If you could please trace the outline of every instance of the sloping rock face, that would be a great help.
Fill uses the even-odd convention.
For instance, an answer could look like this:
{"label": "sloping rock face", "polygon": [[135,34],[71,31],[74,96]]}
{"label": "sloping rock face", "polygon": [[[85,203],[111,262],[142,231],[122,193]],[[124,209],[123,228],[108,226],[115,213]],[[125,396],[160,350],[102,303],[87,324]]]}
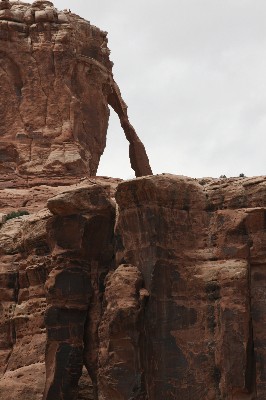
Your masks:
{"label": "sloping rock face", "polygon": [[107,43],[107,34],[71,12],[59,12],[50,1],[36,1],[31,4],[2,0],[0,6],[0,69],[1,91],[0,113],[1,117],[0,138],[0,187],[47,182],[47,177],[57,180],[61,175],[64,179],[96,174],[100,158],[105,148],[109,114],[108,103],[114,108],[121,120],[121,124],[130,143],[130,156],[132,166],[137,176],[151,174],[148,158],[143,145],[128,120],[126,106],[122,99],[119,89],[113,78]]}
{"label": "sloping rock face", "polygon": [[234,400],[264,400],[266,395],[265,366],[265,307],[266,203],[266,177],[213,180],[207,179],[198,180],[172,175],[158,175],[119,183],[115,194],[113,181],[86,182],[59,193],[47,201],[47,208],[6,222],[0,228],[1,293],[0,344],[1,375],[0,395],[7,400],[22,399],[161,400],[165,399]]}

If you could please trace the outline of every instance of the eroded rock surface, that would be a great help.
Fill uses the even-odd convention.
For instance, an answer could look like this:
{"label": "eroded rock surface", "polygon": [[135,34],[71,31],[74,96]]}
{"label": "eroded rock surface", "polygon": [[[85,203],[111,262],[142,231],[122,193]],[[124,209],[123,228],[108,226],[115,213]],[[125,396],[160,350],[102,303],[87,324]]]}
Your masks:
{"label": "eroded rock surface", "polygon": [[120,184],[116,196],[119,207],[119,217],[117,228],[119,246],[116,256],[118,265],[122,262],[135,265],[141,271],[149,297],[145,307],[142,336],[138,350],[143,352],[141,359],[147,396],[149,400],[169,399],[265,399],[265,350],[262,330],[265,325],[265,255],[266,233],[265,226],[266,178],[236,179],[204,182],[186,178],[166,175],[140,179]]}
{"label": "eroded rock surface", "polygon": [[132,398],[145,399],[141,396],[145,390],[141,387],[142,371],[142,365],[140,343],[143,326],[143,315],[146,297],[148,293],[143,287],[143,280],[142,275],[138,268],[128,264],[124,265],[120,265],[114,272],[109,273],[106,279],[105,300],[105,310],[99,328],[99,348],[98,377],[99,399],[128,399]]}
{"label": "eroded rock surface", "polygon": [[220,180],[198,180],[172,175],[158,175],[119,183],[114,197],[114,180],[87,181],[57,192],[47,201],[47,208],[4,222],[0,228],[1,292],[0,355],[1,363],[0,394],[7,399],[45,399],[151,400],[196,398],[200,400],[264,400],[266,391],[264,368],[265,362],[265,305],[266,177]]}
{"label": "eroded rock surface", "polygon": [[47,232],[49,244],[52,252],[52,269],[45,283],[47,303],[45,322],[47,329],[46,360],[46,386],[43,399],[51,400],[58,398],[76,398],[78,393],[78,383],[84,362],[89,372],[96,391],[98,386],[94,376],[97,369],[98,351],[97,345],[98,339],[98,325],[100,321],[102,306],[101,301],[103,294],[103,284],[105,276],[114,267],[113,252],[113,245],[115,214],[115,208],[110,199],[110,187],[96,185],[85,189],[78,190],[56,197],[48,202],[48,207],[55,216],[51,218],[47,225]]}
{"label": "eroded rock surface", "polygon": [[[0,83],[1,89],[0,170],[0,399],[14,400],[266,400],[266,352],[265,348],[266,306],[266,177],[198,180],[174,175],[152,175],[145,149],[128,119],[126,106],[113,78],[106,34],[71,12],[59,12],[50,1],[36,1],[32,4],[3,0],[0,4]],[[108,104],[116,111],[130,145],[131,164],[137,176],[150,175],[130,181],[94,176],[105,145],[109,113]],[[9,214],[13,211],[29,215]]]}
{"label": "eroded rock surface", "polygon": [[[114,238],[115,206],[112,197],[112,185],[102,184],[93,184],[73,189],[51,199],[47,204],[50,209],[44,209],[36,213],[8,220],[0,229],[0,283],[1,287],[0,330],[0,394],[8,400],[19,398],[36,399],[77,399],[78,383],[84,363],[87,368],[87,374],[83,374],[81,392],[92,393],[93,387],[97,388],[93,373],[97,369],[98,349],[98,327],[102,312],[102,300],[104,288],[104,279],[108,272],[114,268]],[[86,193],[83,197],[79,195],[80,202],[76,201],[79,193]],[[62,205],[65,205],[63,216],[60,212]]]}
{"label": "eroded rock surface", "polygon": [[130,143],[130,156],[132,166],[137,176],[152,174],[144,147],[128,120],[127,109],[112,75],[112,64],[109,58],[107,34],[78,16],[67,11],[58,11],[50,1],[36,1],[31,4],[19,2],[1,1],[0,18],[0,70],[1,92],[0,113],[1,117],[0,136],[0,188],[16,184],[37,183],[47,180],[48,176],[57,180],[59,176],[66,178],[96,175],[100,157],[105,149],[109,114],[108,102],[115,110],[121,121],[122,126]]}

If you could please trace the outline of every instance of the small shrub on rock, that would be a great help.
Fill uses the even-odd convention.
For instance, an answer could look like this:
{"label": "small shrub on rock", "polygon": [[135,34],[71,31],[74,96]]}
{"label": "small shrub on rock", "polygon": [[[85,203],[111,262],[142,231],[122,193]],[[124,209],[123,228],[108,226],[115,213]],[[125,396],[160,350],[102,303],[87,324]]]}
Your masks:
{"label": "small shrub on rock", "polygon": [[19,217],[25,215],[29,215],[29,212],[25,210],[17,210],[19,211],[14,211],[8,214],[7,213],[6,220],[8,220]]}

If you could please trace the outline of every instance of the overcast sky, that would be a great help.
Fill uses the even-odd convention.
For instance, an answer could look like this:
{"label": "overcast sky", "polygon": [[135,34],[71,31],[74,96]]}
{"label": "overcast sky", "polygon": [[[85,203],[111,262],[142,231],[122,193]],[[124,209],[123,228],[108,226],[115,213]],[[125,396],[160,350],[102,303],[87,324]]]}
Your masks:
{"label": "overcast sky", "polygon": [[[265,150],[266,142],[266,0],[74,0],[54,0],[55,6],[60,9],[68,8],[109,33],[109,45],[114,66],[114,77],[119,85],[124,99],[127,104],[130,120],[145,145],[154,173],[167,172],[195,177],[210,176],[238,176],[240,172],[248,176],[266,174]],[[109,126],[107,146],[97,174],[125,178],[133,177],[128,158],[128,146],[116,115],[112,112]]]}

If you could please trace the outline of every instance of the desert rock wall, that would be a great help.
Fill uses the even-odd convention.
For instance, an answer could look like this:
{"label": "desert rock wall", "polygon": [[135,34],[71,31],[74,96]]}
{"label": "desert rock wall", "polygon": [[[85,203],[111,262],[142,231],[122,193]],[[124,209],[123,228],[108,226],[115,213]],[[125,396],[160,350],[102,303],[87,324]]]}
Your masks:
{"label": "desert rock wall", "polygon": [[89,61],[91,57],[102,64],[110,71],[113,64],[109,61],[106,34],[82,19],[68,12],[58,12],[49,1],[37,1],[32,4],[1,2],[2,8],[7,6],[0,11],[0,28],[1,34],[0,51],[1,96],[6,99],[0,103],[2,120],[0,132],[1,144],[1,178],[6,173],[6,179],[12,180],[12,173],[23,177],[28,176],[70,175],[81,176],[86,174],[95,175],[99,161],[105,145],[109,113],[106,99],[102,91],[102,86],[106,79],[99,68]]}
{"label": "desert rock wall", "polygon": [[149,399],[177,399],[181,398],[214,399],[263,399],[265,395],[263,338],[258,326],[264,325],[265,302],[264,287],[265,245],[266,241],[265,222],[265,178],[206,182],[166,175],[146,178],[120,184],[116,196],[120,211],[117,228],[120,246],[116,254],[117,264],[121,262],[133,264],[141,271],[149,297],[145,307],[144,325],[142,334],[144,343],[143,367]]}
{"label": "desert rock wall", "polygon": [[1,292],[0,346],[1,365],[0,392],[7,399],[42,399],[155,400],[169,399],[230,400],[265,399],[265,366],[264,328],[265,324],[265,248],[266,178],[204,179],[198,180],[172,175],[156,175],[123,182],[88,182],[58,193],[48,200],[46,208],[8,221],[0,228]]}
{"label": "desert rock wall", "polygon": [[31,4],[19,2],[10,2],[5,0],[1,2],[0,17],[0,69],[1,93],[0,112],[1,116],[0,139],[0,188],[47,183],[47,177],[56,182],[60,177],[71,182],[72,177],[95,176],[98,168],[100,158],[105,148],[109,116],[108,103],[114,108],[118,115],[130,145],[130,154],[131,164],[137,176],[149,174],[151,170],[145,149],[128,119],[126,106],[112,74],[112,63],[109,58],[107,33],[67,10],[60,12],[48,1],[36,1]]}
{"label": "desert rock wall", "polygon": [[[265,339],[266,313],[266,177],[218,179],[195,179],[167,174],[153,176],[145,149],[128,118],[126,105],[113,77],[106,33],[69,11],[58,11],[49,0],[36,1],[31,4],[15,1],[1,0],[0,5],[0,227],[0,400],[266,400],[266,343]],[[95,176],[101,155],[105,148],[109,114],[109,105],[117,114],[129,144],[130,162],[137,178],[129,181]]]}

